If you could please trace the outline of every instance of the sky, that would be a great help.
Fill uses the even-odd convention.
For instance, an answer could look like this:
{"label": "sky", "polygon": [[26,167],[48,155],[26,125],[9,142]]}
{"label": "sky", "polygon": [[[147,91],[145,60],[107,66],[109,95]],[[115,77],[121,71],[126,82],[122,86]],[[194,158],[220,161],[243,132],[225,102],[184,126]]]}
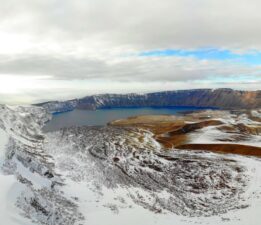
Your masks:
{"label": "sky", "polygon": [[0,103],[23,104],[39,102],[49,100],[62,100],[94,94],[109,93],[143,93],[166,90],[205,88],[230,88],[244,90],[261,90],[261,0],[255,0],[95,0],[0,0]]}

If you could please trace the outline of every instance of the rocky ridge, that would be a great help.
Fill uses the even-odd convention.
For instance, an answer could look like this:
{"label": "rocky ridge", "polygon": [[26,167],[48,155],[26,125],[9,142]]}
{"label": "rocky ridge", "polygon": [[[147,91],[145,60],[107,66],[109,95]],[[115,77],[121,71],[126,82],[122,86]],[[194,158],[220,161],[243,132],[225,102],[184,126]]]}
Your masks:
{"label": "rocky ridge", "polygon": [[16,200],[16,206],[21,210],[21,214],[37,224],[58,224],[56,225],[76,224],[76,222],[81,216],[74,202],[64,197],[61,191],[63,180],[55,171],[55,163],[52,157],[42,148],[46,137],[41,133],[41,128],[46,121],[50,119],[50,115],[42,108],[27,106],[19,106],[15,107],[0,105],[0,128],[6,132],[9,138],[5,151],[3,162],[1,170],[4,174],[15,176],[17,180],[23,187]]}
{"label": "rocky ridge", "polygon": [[83,98],[66,101],[54,101],[38,104],[40,106],[44,107],[50,112],[63,112],[72,110],[76,108],[81,109],[88,109],[93,110],[103,108],[128,107],[164,107],[181,106],[204,107],[209,107],[225,109],[253,109],[261,107],[261,91],[240,91],[229,89],[195,89],[193,90],[187,90],[171,91],[143,94],[105,94],[89,96]]}

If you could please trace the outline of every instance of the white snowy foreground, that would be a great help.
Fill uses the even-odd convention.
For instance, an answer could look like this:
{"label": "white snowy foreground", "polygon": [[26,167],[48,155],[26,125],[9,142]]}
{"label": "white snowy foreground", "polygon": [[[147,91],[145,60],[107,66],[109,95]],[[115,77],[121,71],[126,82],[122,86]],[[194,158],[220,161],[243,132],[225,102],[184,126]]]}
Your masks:
{"label": "white snowy foreground", "polygon": [[[12,225],[37,225],[41,224],[52,225],[78,225],[82,224],[95,225],[125,225],[148,224],[170,225],[204,224],[217,225],[221,224],[234,225],[259,225],[261,208],[261,158],[217,154],[199,151],[171,150],[166,151],[153,139],[153,135],[149,132],[141,129],[109,127],[79,127],[63,129],[52,133],[43,134],[40,129],[51,116],[42,109],[37,107],[11,107],[0,104],[0,212],[1,224]],[[211,134],[219,135],[215,129],[206,130],[202,129],[193,137],[196,144],[202,137],[211,143]],[[260,136],[257,136],[253,145],[260,146]],[[246,119],[242,116],[242,123],[247,123]]]}

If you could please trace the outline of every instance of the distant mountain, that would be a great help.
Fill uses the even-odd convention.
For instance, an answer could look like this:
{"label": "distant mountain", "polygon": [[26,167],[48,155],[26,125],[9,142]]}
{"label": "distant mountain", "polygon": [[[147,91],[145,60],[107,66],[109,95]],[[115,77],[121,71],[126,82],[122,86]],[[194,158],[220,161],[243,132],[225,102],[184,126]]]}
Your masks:
{"label": "distant mountain", "polygon": [[69,111],[77,108],[80,109],[89,109],[93,110],[103,108],[126,107],[159,107],[182,106],[209,107],[216,107],[222,109],[248,109],[261,108],[261,90],[255,91],[241,91],[222,88],[224,89],[197,89],[187,90],[169,91],[144,94],[105,94],[88,96],[80,99],[76,99],[65,101],[52,101],[38,104],[36,105],[46,108],[50,112],[60,112]]}

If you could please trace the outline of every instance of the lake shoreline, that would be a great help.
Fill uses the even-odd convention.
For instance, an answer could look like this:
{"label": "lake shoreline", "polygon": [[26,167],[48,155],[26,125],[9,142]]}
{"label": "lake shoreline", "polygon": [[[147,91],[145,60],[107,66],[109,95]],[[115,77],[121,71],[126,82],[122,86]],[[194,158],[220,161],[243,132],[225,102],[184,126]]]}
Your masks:
{"label": "lake shoreline", "polygon": [[88,110],[78,109],[70,110],[65,112],[61,112],[53,113],[53,117],[50,121],[46,123],[43,129],[44,132],[48,132],[58,130],[62,128],[76,126],[105,126],[110,122],[114,120],[127,118],[132,116],[147,115],[181,115],[197,111],[213,110],[217,110],[217,108],[210,107],[191,107],[187,106],[183,107],[180,106],[176,107],[135,107],[105,108],[94,110]]}

